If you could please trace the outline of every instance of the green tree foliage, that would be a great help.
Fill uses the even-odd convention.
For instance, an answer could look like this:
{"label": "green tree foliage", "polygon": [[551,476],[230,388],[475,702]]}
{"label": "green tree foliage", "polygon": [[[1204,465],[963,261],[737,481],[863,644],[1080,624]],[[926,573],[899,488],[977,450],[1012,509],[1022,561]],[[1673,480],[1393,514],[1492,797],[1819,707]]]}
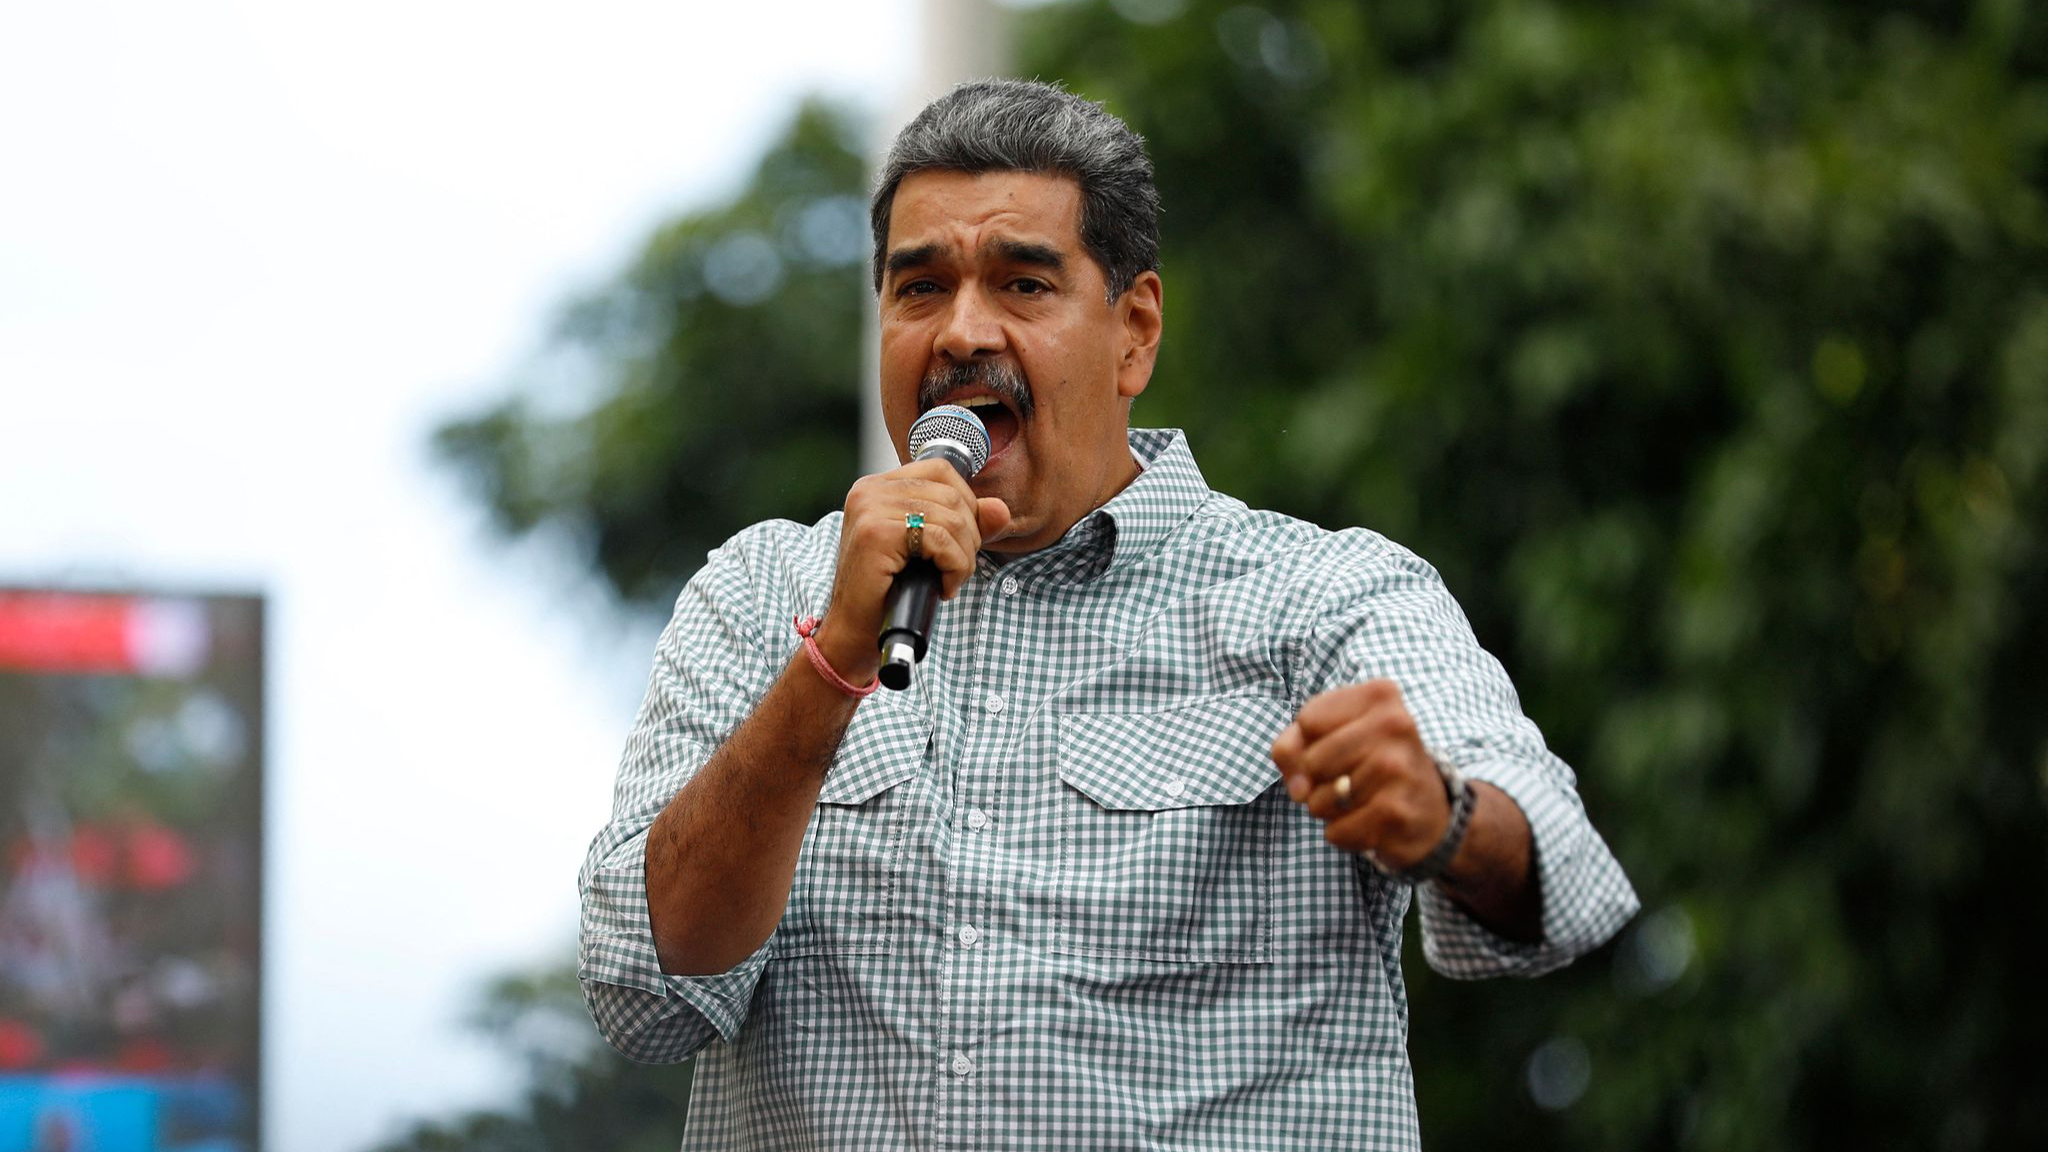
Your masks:
{"label": "green tree foliage", "polygon": [[596,379],[595,395],[577,411],[558,413],[559,398],[531,388],[478,415],[442,427],[436,449],[467,476],[501,528],[514,535],[549,528],[584,547],[591,566],[625,600],[665,606],[708,551],[747,523],[778,516],[808,522],[839,506],[856,471],[860,370],[858,358],[868,250],[864,160],[848,114],[814,102],[803,107],[731,204],[682,216],[658,229],[617,279],[563,309],[542,366],[568,364]]}
{"label": "green tree foliage", "polygon": [[2048,688],[2044,454],[2048,454],[2047,23],[2024,4],[1501,3],[1120,3],[1057,8],[1032,22],[1022,72],[1062,76],[1149,134],[1165,198],[1169,340],[1141,422],[1183,426],[1217,486],[1327,524],[1365,523],[1411,544],[1439,565],[1558,749],[1579,767],[1589,804],[1647,899],[1648,914],[1613,953],[1542,985],[1452,988],[1417,977],[1414,1040],[1424,1126],[1434,1147],[1612,1148],[2011,1147],[2048,1140],[2031,1052],[2045,1003],[2020,941],[2048,877],[2044,723],[2032,704]]}
{"label": "green tree foliage", "polygon": [[[2048,21],[2020,0],[1967,3],[1518,2],[1120,0],[1053,5],[1024,17],[1021,74],[1063,77],[1149,136],[1164,197],[1168,341],[1138,423],[1183,426],[1217,487],[1329,525],[1367,524],[1432,558],[1520,687],[1646,900],[1646,913],[1612,950],[1537,984],[1449,985],[1410,963],[1418,1089],[1431,1147],[1615,1148],[2016,1147],[2048,1144],[2032,1041],[2048,1010],[2022,944],[2048,881],[2048,661],[2048,76]],[[666,598],[723,525],[819,507],[739,478],[780,475],[738,456],[705,484],[704,439],[750,443],[762,409],[810,381],[850,409],[854,328],[806,350],[838,374],[763,374],[817,319],[779,299],[623,342],[595,326],[592,348],[626,347],[611,398],[624,445],[586,431],[541,454],[548,427],[501,410],[502,435],[448,434],[463,458],[502,480],[547,457],[549,482],[496,487],[509,525],[555,516],[600,522],[598,561],[622,590]],[[727,217],[712,214],[664,231],[617,292],[625,301],[693,271]],[[788,191],[759,179],[732,217],[771,221]],[[836,479],[807,495],[836,504],[853,456],[843,436]],[[834,268],[845,299],[818,308],[862,306],[857,273]],[[758,357],[761,370],[721,377],[725,355]]]}

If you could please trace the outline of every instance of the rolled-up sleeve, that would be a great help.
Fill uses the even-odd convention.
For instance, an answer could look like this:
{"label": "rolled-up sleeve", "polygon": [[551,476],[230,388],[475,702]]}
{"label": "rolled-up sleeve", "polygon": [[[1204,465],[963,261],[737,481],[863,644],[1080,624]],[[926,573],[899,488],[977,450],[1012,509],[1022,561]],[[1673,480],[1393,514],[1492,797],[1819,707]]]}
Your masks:
{"label": "rolled-up sleeve", "polygon": [[697,977],[664,974],[657,958],[649,913],[645,857],[648,830],[658,815],[765,692],[792,642],[768,636],[762,622],[788,600],[787,590],[764,586],[752,577],[771,525],[749,530],[715,552],[685,588],[658,643],[651,681],[619,766],[610,820],[593,841],[579,874],[580,902],[579,976],[592,1017],[609,1043],[631,1059],[662,1064],[686,1059],[715,1038],[730,1041],[742,1026],[765,960],[766,945],[727,972]]}
{"label": "rolled-up sleeve", "polygon": [[1640,906],[1625,873],[1585,813],[1572,770],[1546,747],[1540,731],[1523,713],[1514,687],[1498,661],[1480,647],[1467,620],[1431,565],[1370,532],[1339,533],[1343,555],[1319,565],[1324,595],[1303,600],[1317,605],[1306,650],[1312,660],[1314,691],[1367,679],[1390,678],[1397,683],[1426,743],[1471,779],[1495,785],[1521,808],[1532,830],[1533,862],[1542,898],[1542,938],[1533,944],[1511,941],[1486,929],[1432,883],[1417,889],[1425,957],[1434,970],[1459,980],[1501,975],[1534,976],[1559,968],[1612,938]]}
{"label": "rolled-up sleeve", "polygon": [[624,1055],[643,1062],[670,1063],[686,1059],[714,1038],[731,1041],[746,1018],[747,1007],[764,962],[766,945],[728,972],[705,976],[676,976],[661,971],[647,917],[644,854],[646,834],[643,830],[585,869],[579,975],[592,1016],[608,1041]]}

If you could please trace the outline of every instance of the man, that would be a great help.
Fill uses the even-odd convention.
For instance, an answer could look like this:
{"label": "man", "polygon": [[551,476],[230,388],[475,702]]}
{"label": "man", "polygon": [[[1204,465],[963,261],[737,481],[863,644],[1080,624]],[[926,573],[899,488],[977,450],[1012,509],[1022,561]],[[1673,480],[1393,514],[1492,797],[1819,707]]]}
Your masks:
{"label": "man", "polygon": [[[935,460],[864,478],[823,522],[757,524],[718,549],[680,597],[623,761],[613,816],[585,862],[581,974],[594,1016],[614,1046],[642,1061],[698,1059],[686,1148],[1410,1148],[1418,1144],[1398,950],[1412,892],[1431,964],[1456,977],[1549,971],[1610,937],[1635,910],[1635,896],[1507,683],[1427,564],[1369,531],[1327,532],[1209,491],[1179,433],[1128,429],[1129,405],[1149,383],[1164,324],[1151,167],[1135,134],[1099,107],[1042,83],[967,84],[927,108],[894,142],[873,201],[883,412],[899,445],[918,412],[949,401],[975,407],[990,428],[994,454],[970,484]],[[947,597],[912,690],[871,695],[882,607],[893,577],[918,553],[935,562]]]}

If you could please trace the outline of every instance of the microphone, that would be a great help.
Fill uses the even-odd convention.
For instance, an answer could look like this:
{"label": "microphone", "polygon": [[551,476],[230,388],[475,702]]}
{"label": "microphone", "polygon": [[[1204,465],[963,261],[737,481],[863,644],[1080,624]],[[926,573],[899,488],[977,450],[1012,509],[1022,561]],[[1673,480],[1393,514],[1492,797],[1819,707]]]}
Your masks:
{"label": "microphone", "polygon": [[[906,689],[911,681],[913,664],[923,659],[941,591],[941,580],[935,565],[929,559],[914,556],[894,578],[885,606],[878,642],[883,659],[877,674],[881,683],[893,690]],[[908,432],[908,444],[913,460],[944,459],[965,479],[972,479],[987,462],[992,447],[984,424],[968,409],[955,405],[940,405],[920,414]]]}

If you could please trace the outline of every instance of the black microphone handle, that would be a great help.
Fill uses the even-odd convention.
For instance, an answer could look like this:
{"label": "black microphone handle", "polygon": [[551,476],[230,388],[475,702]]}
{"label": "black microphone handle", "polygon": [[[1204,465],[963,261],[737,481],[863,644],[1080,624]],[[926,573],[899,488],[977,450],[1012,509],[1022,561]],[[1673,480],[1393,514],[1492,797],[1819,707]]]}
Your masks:
{"label": "black microphone handle", "polygon": [[[879,635],[879,647],[886,655],[896,643],[909,643],[914,649],[914,660],[921,661],[926,653],[927,641],[940,600],[941,582],[937,568],[928,558],[911,558],[893,580],[885,605],[884,617]],[[885,659],[877,674],[882,683],[893,690],[907,689],[911,679],[911,663]]]}

